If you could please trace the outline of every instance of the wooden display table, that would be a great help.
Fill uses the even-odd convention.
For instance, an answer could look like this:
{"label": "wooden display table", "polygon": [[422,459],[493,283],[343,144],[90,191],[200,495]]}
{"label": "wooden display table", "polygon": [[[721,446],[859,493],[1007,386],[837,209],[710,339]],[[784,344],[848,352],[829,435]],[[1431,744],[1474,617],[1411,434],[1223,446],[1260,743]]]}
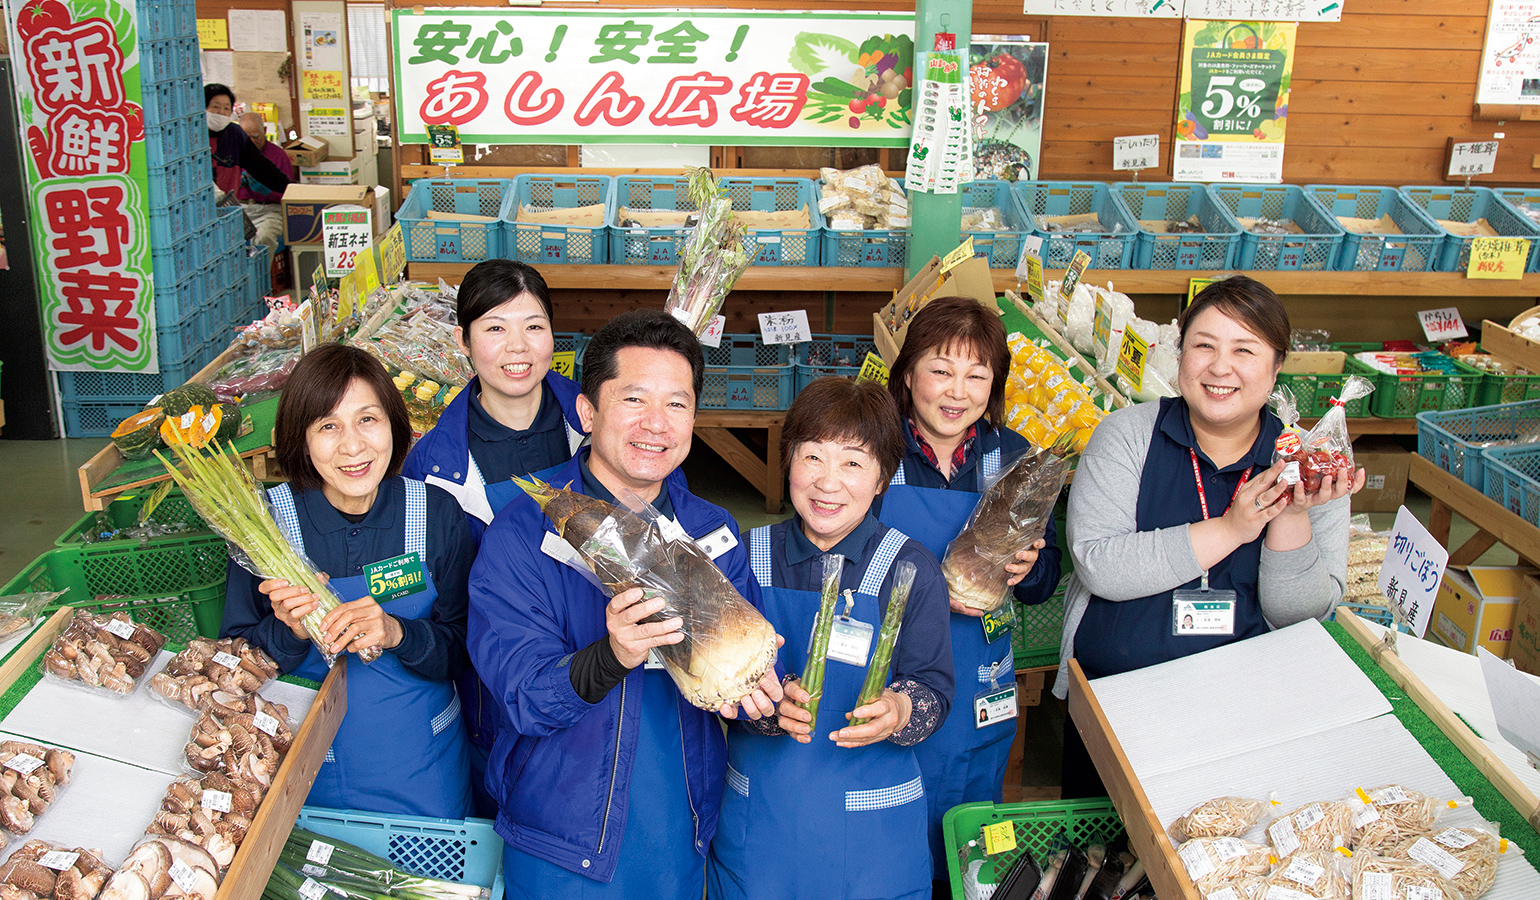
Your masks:
{"label": "wooden display table", "polygon": [[1477,532],[1460,547],[1451,551],[1448,565],[1453,566],[1469,565],[1499,541],[1517,552],[1522,564],[1534,566],[1540,558],[1540,528],[1518,516],[1421,456],[1413,455],[1410,462],[1409,481],[1432,499],[1429,529],[1434,538],[1447,547],[1452,513],[1458,513],[1478,528]]}
{"label": "wooden display table", "polygon": [[[782,472],[779,447],[786,411],[721,410],[697,412],[694,433],[709,446],[764,495],[766,513],[779,514],[782,510],[784,476]],[[732,428],[767,429],[766,446],[763,459],[730,432]]]}

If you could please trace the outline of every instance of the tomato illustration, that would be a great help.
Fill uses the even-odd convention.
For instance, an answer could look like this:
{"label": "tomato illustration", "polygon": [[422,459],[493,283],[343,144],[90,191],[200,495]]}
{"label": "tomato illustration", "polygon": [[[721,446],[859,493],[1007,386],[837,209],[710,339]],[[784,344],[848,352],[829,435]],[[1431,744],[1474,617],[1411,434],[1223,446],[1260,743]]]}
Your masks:
{"label": "tomato illustration", "polygon": [[984,111],[994,112],[1006,108],[1020,97],[1028,86],[1027,74],[1021,61],[1007,52],[1000,51],[986,61],[970,66],[969,75],[975,98]]}
{"label": "tomato illustration", "polygon": [[37,34],[47,27],[67,28],[71,23],[72,19],[69,9],[57,0],[29,0],[17,14],[16,27],[18,33],[24,40]]}
{"label": "tomato illustration", "polygon": [[130,143],[141,141],[144,137],[144,127],[142,109],[139,105],[131,103],[125,103],[120,109],[127,119],[129,132],[127,136]]}

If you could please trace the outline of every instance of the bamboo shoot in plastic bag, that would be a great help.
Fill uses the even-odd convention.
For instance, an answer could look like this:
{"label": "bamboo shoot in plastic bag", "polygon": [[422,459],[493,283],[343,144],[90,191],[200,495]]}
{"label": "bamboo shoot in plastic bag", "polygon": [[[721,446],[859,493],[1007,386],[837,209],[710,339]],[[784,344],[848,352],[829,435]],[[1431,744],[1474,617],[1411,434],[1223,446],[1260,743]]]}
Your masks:
{"label": "bamboo shoot in plastic bag", "polygon": [[1072,463],[1058,452],[1057,447],[1030,449],[1004,470],[986,489],[963,531],[950,543],[942,566],[951,596],[964,605],[986,612],[998,609],[1009,593],[1007,564],[1042,537]]}
{"label": "bamboo shoot in plastic bag", "polygon": [[760,678],[774,665],[777,651],[773,626],[732,586],[708,555],[686,535],[670,536],[664,529],[673,525],[644,504],[640,514],[564,488],[557,488],[536,479],[513,479],[535,501],[608,596],[640,587],[648,599],[662,597],[667,605],[647,622],[681,617],[684,641],[655,648],[684,697],[697,707],[714,711],[724,704],[736,703],[754,690]]}

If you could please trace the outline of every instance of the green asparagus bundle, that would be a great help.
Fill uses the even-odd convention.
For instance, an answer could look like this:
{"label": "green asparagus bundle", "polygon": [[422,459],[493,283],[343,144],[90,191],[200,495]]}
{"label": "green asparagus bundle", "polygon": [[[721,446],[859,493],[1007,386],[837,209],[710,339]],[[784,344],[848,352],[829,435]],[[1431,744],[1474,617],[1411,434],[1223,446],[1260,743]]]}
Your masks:
{"label": "green asparagus bundle", "polygon": [[[895,564],[893,582],[889,600],[879,632],[877,648],[870,662],[856,708],[872,703],[881,696],[886,687],[888,672],[902,620],[916,573],[916,567],[910,561],[900,561]],[[851,725],[861,725],[870,720],[865,717],[852,718]]]}
{"label": "green asparagus bundle", "polygon": [[738,278],[752,260],[744,247],[744,228],[733,216],[731,200],[719,195],[715,178],[707,168],[692,168],[688,175],[688,192],[698,211],[697,221],[680,250],[680,261],[665,308],[698,335],[704,333]]}
{"label": "green asparagus bundle", "polygon": [[305,880],[312,880],[334,893],[351,900],[488,900],[488,888],[440,880],[408,873],[387,860],[351,844],[294,827],[281,851],[266,893],[274,893],[272,900],[309,900],[299,888]]}
{"label": "green asparagus bundle", "polygon": [[[167,442],[186,469],[181,470],[157,450],[155,454],[206,523],[230,543],[232,556],[238,564],[262,578],[278,578],[305,588],[320,598],[319,606],[304,617],[305,630],[329,666],[335,662],[335,655],[328,651],[320,623],[330,611],[341,604],[310,563],[287,540],[268,507],[265,491],[252,477],[232,445],[207,440],[208,452],[204,452],[191,440],[177,440],[175,432]],[[366,663],[375,661],[382,651],[376,646],[357,654]]]}
{"label": "green asparagus bundle", "polygon": [[800,682],[811,698],[803,707],[811,714],[810,727],[816,732],[817,715],[822,694],[825,666],[844,560],[842,554],[829,554],[824,557],[824,566],[820,607],[815,622],[809,653]]}

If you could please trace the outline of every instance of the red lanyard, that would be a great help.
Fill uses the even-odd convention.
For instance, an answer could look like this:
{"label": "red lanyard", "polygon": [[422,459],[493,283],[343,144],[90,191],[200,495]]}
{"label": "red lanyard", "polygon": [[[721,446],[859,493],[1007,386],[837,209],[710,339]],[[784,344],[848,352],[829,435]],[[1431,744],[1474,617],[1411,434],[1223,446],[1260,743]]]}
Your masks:
{"label": "red lanyard", "polygon": [[[1194,472],[1195,479],[1204,521],[1210,518],[1209,508],[1206,499],[1206,493],[1201,478],[1198,460],[1195,450],[1189,450]],[[1254,465],[1248,467],[1242,474],[1226,510],[1233,504],[1234,500],[1240,489],[1248,480],[1254,469]]]}

